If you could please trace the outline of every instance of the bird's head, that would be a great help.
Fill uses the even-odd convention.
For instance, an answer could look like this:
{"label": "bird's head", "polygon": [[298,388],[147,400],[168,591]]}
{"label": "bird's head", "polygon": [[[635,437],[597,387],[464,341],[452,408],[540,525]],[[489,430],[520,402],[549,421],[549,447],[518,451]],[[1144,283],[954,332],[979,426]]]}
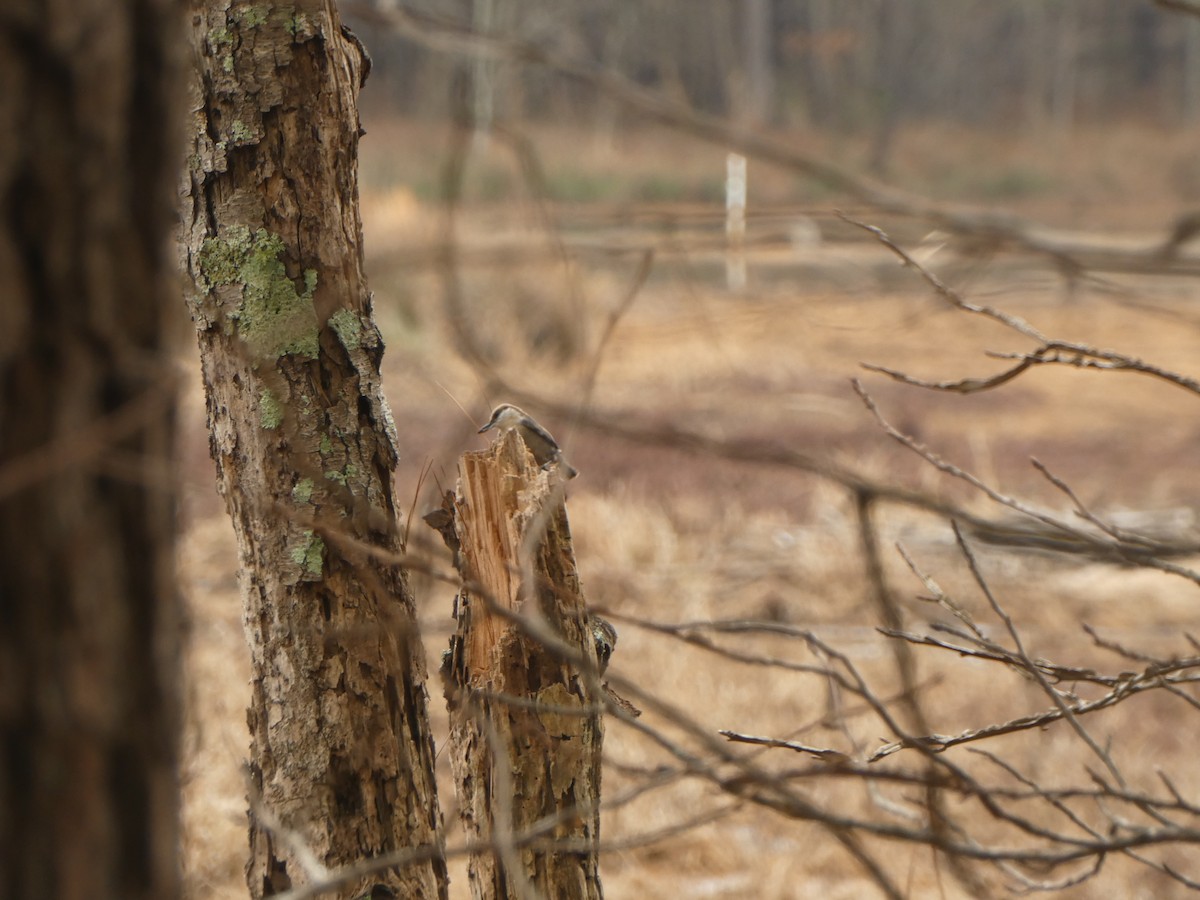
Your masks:
{"label": "bird's head", "polygon": [[527,418],[526,414],[519,408],[510,404],[501,404],[494,409],[488,422],[477,433],[483,433],[497,427],[502,429],[516,427],[522,420]]}

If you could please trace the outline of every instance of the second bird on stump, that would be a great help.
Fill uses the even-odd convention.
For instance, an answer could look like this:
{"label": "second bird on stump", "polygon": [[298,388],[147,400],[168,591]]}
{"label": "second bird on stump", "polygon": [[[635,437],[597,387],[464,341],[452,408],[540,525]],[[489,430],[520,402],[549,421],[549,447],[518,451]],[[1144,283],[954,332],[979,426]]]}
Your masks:
{"label": "second bird on stump", "polygon": [[530,451],[539,465],[546,470],[552,464],[556,464],[565,479],[574,478],[578,473],[564,458],[561,450],[552,435],[527,413],[512,404],[501,404],[494,409],[488,422],[478,430],[480,434],[495,428],[505,430],[517,430],[526,446]]}

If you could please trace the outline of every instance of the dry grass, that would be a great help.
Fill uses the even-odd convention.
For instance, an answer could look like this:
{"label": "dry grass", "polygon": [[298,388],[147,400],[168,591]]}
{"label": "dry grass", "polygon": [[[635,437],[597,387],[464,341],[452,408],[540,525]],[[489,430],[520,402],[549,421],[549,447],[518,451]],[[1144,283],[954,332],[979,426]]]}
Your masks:
{"label": "dry grass", "polygon": [[[885,439],[846,383],[866,360],[936,378],[993,372],[1001,365],[981,351],[1021,349],[1020,340],[992,325],[946,311],[915,282],[864,283],[850,272],[842,289],[807,282],[804,270],[770,260],[744,296],[728,295],[696,259],[666,257],[614,332],[598,370],[595,405],[648,423],[670,422],[732,436],[769,437],[858,466],[873,475],[988,507]],[[894,660],[868,596],[847,496],[815,478],[640,446],[548,421],[583,474],[572,486],[569,507],[585,588],[593,604],[624,615],[666,622],[746,616],[807,626],[856,660],[884,696],[896,689]],[[1060,509],[1063,501],[1027,464],[1034,453],[1098,508],[1196,506],[1200,492],[1188,469],[1200,431],[1190,411],[1197,398],[1139,376],[1043,370],[991,395],[944,398],[867,377],[887,416],[941,452],[1007,489]],[[187,406],[190,489],[182,574],[191,617],[185,820],[188,897],[243,897],[244,789],[240,779],[248,674],[229,525],[209,494],[198,389]],[[820,827],[744,806],[723,819],[657,844],[612,852],[602,864],[609,897],[862,897],[872,893],[861,873]],[[1195,620],[1196,589],[1180,579],[987,549],[980,551],[988,577],[1035,652],[1062,662],[1120,670],[1126,663],[1094,648],[1079,627],[1085,621],[1130,645],[1166,654],[1187,650],[1180,633]],[[452,485],[457,454],[478,444],[473,430],[495,398],[480,395],[478,377],[455,356],[440,309],[440,286],[432,270],[399,266],[384,255],[372,258],[377,309],[389,346],[384,377],[402,437],[399,493],[413,492],[427,463],[442,486]],[[603,323],[636,267],[628,257],[464,272],[465,295],[476,328],[491,335],[495,364],[523,385],[562,399],[577,396]],[[735,663],[633,626],[624,626],[612,669],[673,702],[710,730],[725,728],[850,749],[871,749],[888,737],[875,720],[851,715],[845,733],[828,726],[828,691],[812,676]],[[1046,333],[1122,350],[1185,370],[1193,362],[1197,330],[1192,294],[1176,285],[1137,285],[1155,312],[1086,291],[1070,299],[1041,273],[959,275],[960,286],[1026,317]],[[1034,686],[981,664],[923,650],[917,658],[934,729],[954,732],[1048,706]],[[1146,788],[1159,765],[1192,797],[1200,788],[1192,750],[1175,725],[1184,704],[1147,697],[1095,720],[1095,732]],[[898,539],[997,636],[1001,632],[952,547],[947,525],[928,517],[889,509],[879,523],[885,549]],[[706,784],[680,779],[604,816],[604,837],[617,840],[653,831],[727,802]],[[1047,783],[1081,783],[1092,760],[1067,728],[1057,727],[992,747]],[[429,236],[433,211],[394,186],[364,198],[368,248]],[[607,735],[605,793],[614,797],[668,758],[643,738],[614,723]],[[912,896],[967,896],[923,848],[873,845]],[[1101,880],[1064,896],[1168,896],[1173,887],[1126,860],[1108,862]],[[418,577],[413,579],[431,657],[444,647],[451,605],[446,590]],[[918,599],[922,588],[888,549],[888,576],[914,631],[943,614]],[[806,788],[818,802],[886,817],[860,789],[817,781]],[[735,645],[799,662],[814,661],[799,643],[773,639]],[[539,335],[519,313],[531,306],[570,334],[560,342]],[[491,209],[489,225],[531,234],[525,208],[504,217]],[[1107,173],[1124,141],[1116,138],[1093,157],[1092,177]],[[410,134],[401,126],[375,126],[389,144]],[[449,809],[453,789],[442,759],[442,802]],[[418,514],[432,504],[433,479],[415,502]],[[1126,172],[1109,215],[1138,178]],[[899,158],[905,165],[914,146],[933,139],[914,134]],[[432,700],[440,745],[446,716]],[[452,896],[468,896],[460,865]],[[1127,142],[1148,150],[1147,136],[1135,133]],[[775,750],[774,765],[797,765]],[[1066,177],[1067,164],[1041,161]],[[993,163],[1015,150],[994,147]]]}
{"label": "dry grass", "polygon": [[[1001,207],[1058,227],[1108,231],[1151,231],[1200,202],[1200,165],[1195,157],[1195,130],[1167,130],[1150,125],[1125,121],[1082,125],[1062,137],[1010,129],[971,129],[937,122],[911,123],[899,130],[886,180],[914,191],[949,200]],[[626,128],[611,136],[571,125],[538,125],[527,129],[543,158],[549,191],[569,203],[657,209],[673,201],[703,201],[719,207],[724,177],[725,151],[682,134],[654,128]],[[444,127],[386,118],[386,110],[379,116],[364,115],[369,132],[363,144],[363,189],[371,195],[385,194],[403,183],[407,195],[432,202],[439,199],[440,168],[448,142]],[[531,193],[521,178],[516,158],[499,139],[469,177],[467,191],[479,209],[510,208]],[[821,209],[839,202],[825,187],[774,166],[750,163],[750,209],[802,204]],[[849,169],[864,167],[870,153],[870,137],[860,134],[827,134],[805,129],[779,135],[797,150],[832,160]]]}

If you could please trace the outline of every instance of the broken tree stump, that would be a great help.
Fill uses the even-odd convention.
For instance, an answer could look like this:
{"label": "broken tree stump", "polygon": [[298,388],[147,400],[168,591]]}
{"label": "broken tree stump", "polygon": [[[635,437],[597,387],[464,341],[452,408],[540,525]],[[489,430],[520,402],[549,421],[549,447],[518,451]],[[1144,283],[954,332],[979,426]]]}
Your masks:
{"label": "broken tree stump", "polygon": [[515,431],[508,431],[487,450],[467,453],[460,458],[457,492],[446,494],[443,508],[425,518],[450,545],[465,585],[455,602],[456,631],[442,669],[451,716],[450,754],[467,835],[488,842],[489,849],[472,855],[469,872],[474,898],[554,897],[563,900],[599,900],[598,851],[603,698],[592,627],[580,587],[566,511],[563,483],[556,467],[540,468]]}

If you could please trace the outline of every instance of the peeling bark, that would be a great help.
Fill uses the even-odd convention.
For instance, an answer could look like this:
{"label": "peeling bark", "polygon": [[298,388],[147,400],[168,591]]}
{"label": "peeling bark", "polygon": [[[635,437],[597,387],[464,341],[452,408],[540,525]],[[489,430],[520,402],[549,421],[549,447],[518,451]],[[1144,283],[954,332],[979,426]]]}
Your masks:
{"label": "peeling bark", "polygon": [[[334,866],[402,848],[441,843],[422,657],[410,592],[402,573],[368,558],[361,545],[400,550],[392,475],[397,459],[394,426],[382,393],[379,370],[383,350],[363,272],[357,178],[357,95],[367,64],[359,43],[341,28],[332,0],[281,5],[212,0],[194,5],[191,150],[181,246],[195,289],[190,301],[200,343],[213,457],[240,548],[246,630],[253,661],[251,798],[302,839],[324,865]],[[269,895],[310,879],[288,845],[251,810],[249,884],[254,897]],[[352,897],[380,883],[404,897],[445,896],[445,862],[440,858],[348,887],[340,896]]]}
{"label": "peeling bark", "polygon": [[175,474],[171,461],[177,381],[170,358],[170,333],[179,326],[169,241],[180,152],[178,139],[180,6],[171,0],[70,0],[61,3],[15,0],[0,8],[0,347],[0,895],[9,900],[168,900],[179,895],[177,813],[179,600],[174,580]]}
{"label": "peeling bark", "polygon": [[[467,833],[492,842],[495,850],[474,855],[470,863],[471,890],[476,898],[551,897],[560,900],[596,900],[602,896],[598,872],[599,806],[603,721],[598,712],[603,702],[592,630],[579,582],[559,473],[539,467],[514,430],[508,432],[488,450],[462,456],[457,494],[448,497],[446,510],[431,519],[455,552],[456,565],[472,589],[461,592],[456,605],[457,631],[442,667],[451,711],[450,751]],[[581,667],[535,634],[541,628],[574,654]],[[526,629],[496,612],[488,603],[525,618]],[[519,847],[520,838],[537,830],[537,844]]]}

